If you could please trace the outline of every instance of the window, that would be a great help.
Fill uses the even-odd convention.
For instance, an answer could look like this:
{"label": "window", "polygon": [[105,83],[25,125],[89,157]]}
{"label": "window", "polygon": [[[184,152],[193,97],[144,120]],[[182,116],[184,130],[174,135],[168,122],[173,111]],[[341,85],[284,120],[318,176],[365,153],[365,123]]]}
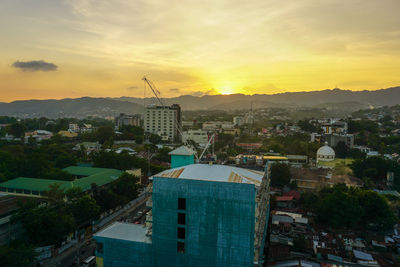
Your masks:
{"label": "window", "polygon": [[178,229],[177,234],[177,238],[180,239],[185,239],[185,228],[181,227],[176,228]]}
{"label": "window", "polygon": [[177,245],[177,252],[180,253],[184,253],[185,251],[185,243],[183,242],[179,242],[178,240]]}
{"label": "window", "polygon": [[182,210],[186,210],[186,199],[184,198],[178,198],[178,209]]}
{"label": "window", "polygon": [[103,254],[103,243],[96,242],[97,252]]}
{"label": "window", "polygon": [[186,220],[185,215],[187,214],[182,213],[178,213],[178,224],[183,225],[187,224],[186,223]]}

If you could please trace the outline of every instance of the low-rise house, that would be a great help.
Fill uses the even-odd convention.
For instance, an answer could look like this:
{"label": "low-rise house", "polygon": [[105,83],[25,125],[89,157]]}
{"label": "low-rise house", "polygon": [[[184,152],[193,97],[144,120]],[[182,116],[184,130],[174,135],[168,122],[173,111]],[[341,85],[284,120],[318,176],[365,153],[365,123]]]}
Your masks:
{"label": "low-rise house", "polygon": [[57,133],[61,136],[67,138],[74,138],[78,136],[78,134],[77,133],[63,130],[61,130]]}
{"label": "low-rise house", "polygon": [[83,148],[86,152],[87,155],[91,154],[92,152],[96,152],[100,151],[101,147],[101,143],[100,145],[99,142],[84,142],[79,144],[78,144],[72,149],[76,150],[80,150],[83,146]]}
{"label": "low-rise house", "polygon": [[282,208],[293,208],[295,205],[296,200],[295,200],[293,196],[277,196],[275,200],[276,200],[276,203],[277,207]]}

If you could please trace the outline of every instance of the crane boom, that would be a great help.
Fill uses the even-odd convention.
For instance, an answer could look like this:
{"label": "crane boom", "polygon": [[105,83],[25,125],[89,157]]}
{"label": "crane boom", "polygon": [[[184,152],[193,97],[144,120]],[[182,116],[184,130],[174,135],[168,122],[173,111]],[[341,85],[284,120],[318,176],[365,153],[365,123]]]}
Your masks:
{"label": "crane boom", "polygon": [[161,98],[161,94],[157,89],[153,83],[144,76],[142,79],[145,83],[146,82],[161,105],[161,106],[165,106],[164,105]]}
{"label": "crane boom", "polygon": [[199,162],[203,156],[205,152],[208,148],[213,140],[215,136],[215,132],[210,138],[204,149],[201,154],[199,158],[198,159]]}

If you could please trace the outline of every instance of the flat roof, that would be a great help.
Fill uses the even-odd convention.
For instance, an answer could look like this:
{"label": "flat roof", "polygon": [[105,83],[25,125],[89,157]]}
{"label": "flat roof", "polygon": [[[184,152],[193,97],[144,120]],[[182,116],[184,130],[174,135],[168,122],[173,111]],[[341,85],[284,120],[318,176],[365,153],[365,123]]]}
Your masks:
{"label": "flat roof", "polygon": [[140,242],[151,243],[150,238],[146,236],[147,231],[148,233],[148,228],[141,224],[134,224],[128,223],[116,222],[108,227],[96,233],[94,236],[95,237],[107,238],[123,240],[135,242]]}
{"label": "flat roof", "polygon": [[176,178],[185,179],[202,180],[224,182],[244,183],[253,184],[259,186],[261,182],[264,175],[264,172],[225,165],[193,164],[166,170],[151,177],[159,177]]}
{"label": "flat roof", "polygon": [[68,189],[74,187],[80,187],[84,192],[90,189],[92,184],[94,183],[99,186],[101,186],[111,182],[117,179],[123,172],[119,170],[113,169],[103,168],[81,167],[71,166],[63,169],[63,170],[73,175],[86,176],[82,178],[71,181],[48,179],[34,178],[24,177],[20,177],[0,183],[0,187],[3,187],[16,189],[36,191],[46,191],[49,189],[49,185],[54,184],[60,184],[62,189]]}

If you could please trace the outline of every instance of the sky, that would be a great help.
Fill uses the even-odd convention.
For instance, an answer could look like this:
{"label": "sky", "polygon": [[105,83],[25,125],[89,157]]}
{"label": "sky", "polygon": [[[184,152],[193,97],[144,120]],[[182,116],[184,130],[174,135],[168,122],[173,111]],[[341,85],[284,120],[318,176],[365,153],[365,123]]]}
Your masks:
{"label": "sky", "polygon": [[208,94],[270,94],[283,92],[310,91],[337,87],[352,90],[372,90],[400,85],[400,0],[297,0],[293,1],[271,0],[205,0],[199,1],[169,0],[1,0],[0,8],[0,101],[5,102],[24,99],[55,99],[87,96],[96,97],[115,97],[124,96],[137,97],[150,96],[150,91],[144,88],[142,78],[145,74],[157,87],[163,98],[189,94],[197,96]]}

